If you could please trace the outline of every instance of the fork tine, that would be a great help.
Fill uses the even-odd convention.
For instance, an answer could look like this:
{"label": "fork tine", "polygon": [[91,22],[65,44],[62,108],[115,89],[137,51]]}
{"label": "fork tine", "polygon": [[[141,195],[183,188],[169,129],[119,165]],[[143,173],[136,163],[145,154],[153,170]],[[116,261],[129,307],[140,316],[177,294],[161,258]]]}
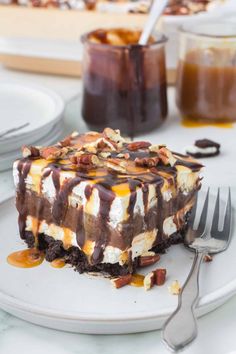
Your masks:
{"label": "fork tine", "polygon": [[189,227],[193,228],[196,215],[197,208],[198,198],[198,192],[196,195],[196,199],[191,211],[190,216],[188,222],[188,227]]}
{"label": "fork tine", "polygon": [[219,218],[220,212],[220,189],[218,188],[216,201],[213,216],[212,221],[211,232],[213,235],[217,233],[218,231]]}
{"label": "fork tine", "polygon": [[[213,217],[211,232],[213,237],[227,241],[230,237],[231,223],[231,192],[229,187],[227,203],[224,217],[223,228],[220,232],[218,229],[219,211],[219,192],[218,190],[217,200],[218,206],[216,205]],[[214,215],[217,214],[218,212],[218,217]],[[218,209],[217,211],[216,209],[217,207]]]}
{"label": "fork tine", "polygon": [[199,234],[199,236],[202,236],[205,230],[206,223],[207,217],[208,206],[209,200],[209,186],[208,188],[205,200],[202,211],[200,219],[197,230]]}
{"label": "fork tine", "polygon": [[223,228],[222,233],[223,231],[225,237],[229,238],[230,234],[231,224],[231,214],[232,210],[231,205],[231,192],[230,187],[228,193],[228,198],[227,202],[225,215],[224,220]]}

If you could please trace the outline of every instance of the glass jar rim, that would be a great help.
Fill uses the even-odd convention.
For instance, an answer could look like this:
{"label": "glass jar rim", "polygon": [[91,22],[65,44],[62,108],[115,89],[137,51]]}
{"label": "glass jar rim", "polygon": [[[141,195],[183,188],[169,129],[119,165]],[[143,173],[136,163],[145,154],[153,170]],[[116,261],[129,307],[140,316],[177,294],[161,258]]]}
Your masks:
{"label": "glass jar rim", "polygon": [[[121,48],[121,49],[134,47],[153,47],[153,46],[166,43],[168,41],[168,37],[167,37],[162,33],[158,31],[154,31],[152,35],[154,36],[158,34],[159,38],[154,40],[154,42],[144,45],[134,44],[116,45],[105,43],[97,43],[90,41],[89,40],[89,35],[98,30],[107,30],[105,31],[119,29],[122,27],[109,27],[110,28],[99,28],[85,33],[81,35],[80,39],[83,44],[87,42],[88,43],[92,45],[97,46],[115,48]],[[124,29],[137,30],[141,30],[142,32],[142,29],[138,27],[133,27],[126,26],[128,27],[123,27],[121,28]]]}
{"label": "glass jar rim", "polygon": [[221,21],[217,22],[201,22],[190,25],[191,24],[187,24],[180,26],[179,31],[184,34],[189,35],[196,37],[201,37],[215,39],[236,39],[236,24],[229,22],[224,21]]}

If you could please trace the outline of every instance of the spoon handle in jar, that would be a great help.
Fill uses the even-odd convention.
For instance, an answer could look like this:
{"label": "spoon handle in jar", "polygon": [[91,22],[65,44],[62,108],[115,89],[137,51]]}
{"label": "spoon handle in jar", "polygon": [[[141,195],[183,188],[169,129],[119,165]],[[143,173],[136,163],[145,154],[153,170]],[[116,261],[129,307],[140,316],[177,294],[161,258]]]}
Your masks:
{"label": "spoon handle in jar", "polygon": [[140,37],[139,42],[140,45],[144,45],[148,43],[148,40],[158,19],[162,13],[167,4],[168,0],[154,0],[150,10],[148,18],[145,24],[144,28]]}

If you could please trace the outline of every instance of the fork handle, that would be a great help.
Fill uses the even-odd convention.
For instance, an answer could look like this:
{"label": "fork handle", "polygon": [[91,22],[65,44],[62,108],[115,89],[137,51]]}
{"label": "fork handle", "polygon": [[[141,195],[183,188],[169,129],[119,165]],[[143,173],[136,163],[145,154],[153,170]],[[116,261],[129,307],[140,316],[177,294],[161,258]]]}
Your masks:
{"label": "fork handle", "polygon": [[196,251],[192,267],[189,274],[187,279],[178,297],[178,305],[176,309],[166,322],[163,327],[163,340],[172,351],[177,351],[183,348],[190,343],[196,338],[197,334],[197,325],[195,316],[193,311],[198,299],[199,293],[199,271],[202,260],[206,252],[202,252]]}

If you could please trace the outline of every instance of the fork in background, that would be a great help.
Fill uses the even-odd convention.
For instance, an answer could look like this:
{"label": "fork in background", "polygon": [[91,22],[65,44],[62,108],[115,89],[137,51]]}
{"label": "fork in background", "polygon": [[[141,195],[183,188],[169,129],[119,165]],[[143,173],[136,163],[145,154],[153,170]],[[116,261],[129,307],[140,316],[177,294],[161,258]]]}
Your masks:
{"label": "fork in background", "polygon": [[230,187],[228,192],[228,196],[224,218],[222,230],[219,229],[220,211],[220,190],[218,187],[218,191],[213,214],[211,228],[208,233],[207,221],[209,198],[209,187],[201,213],[200,219],[197,228],[194,227],[197,207],[197,201],[196,201],[189,220],[188,227],[185,237],[185,246],[189,249],[195,252],[193,264],[187,279],[182,288],[178,298],[178,305],[176,309],[163,326],[163,340],[172,351],[177,351],[184,348],[188,344],[192,342],[197,337],[197,325],[194,313],[194,308],[198,300],[199,294],[199,271],[203,258],[208,254],[213,254],[224,251],[229,246],[231,231],[231,198]]}
{"label": "fork in background", "polygon": [[25,123],[19,126],[12,128],[0,131],[0,138],[2,138],[11,133],[14,132],[18,131],[24,128],[30,124],[28,121],[27,123]]}

